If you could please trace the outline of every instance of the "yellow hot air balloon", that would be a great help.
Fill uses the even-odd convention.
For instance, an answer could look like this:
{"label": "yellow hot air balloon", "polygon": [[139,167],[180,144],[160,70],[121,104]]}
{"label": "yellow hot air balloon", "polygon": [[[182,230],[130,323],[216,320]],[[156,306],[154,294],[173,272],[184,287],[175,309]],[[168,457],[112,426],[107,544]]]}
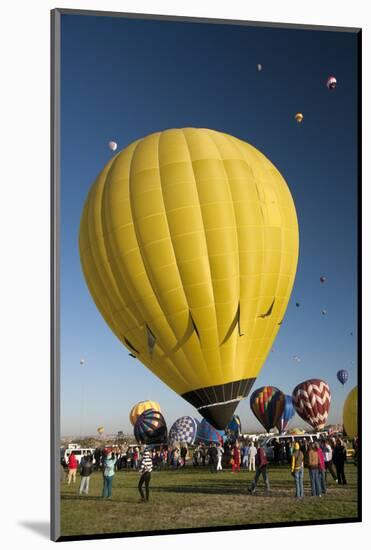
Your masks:
{"label": "yellow hot air balloon", "polygon": [[302,122],[304,117],[302,113],[296,113],[295,118],[295,120],[299,123],[301,123]]}
{"label": "yellow hot air balloon", "polygon": [[358,424],[357,420],[358,414],[358,388],[356,385],[350,392],[347,397],[344,404],[343,411],[343,422],[344,428],[348,437],[354,437],[358,436]]}
{"label": "yellow hot air balloon", "polygon": [[131,424],[134,426],[138,417],[145,411],[149,409],[152,409],[156,411],[161,412],[161,409],[159,404],[155,401],[148,400],[146,401],[142,401],[133,406],[133,407],[130,412],[129,417]]}
{"label": "yellow hot air balloon", "polygon": [[97,431],[100,435],[103,434],[104,430],[104,428],[105,427],[101,426],[97,428]]}
{"label": "yellow hot air balloon", "polygon": [[107,164],[90,190],[81,219],[79,246],[83,272],[92,297],[105,320],[122,343],[145,365],[170,387],[195,407],[207,420],[220,430],[226,426],[240,400],[248,394],[267,356],[282,322],[294,282],[298,257],[298,226],[294,203],[286,182],[272,163],[253,146],[230,135],[209,129],[183,128],[154,133],[129,145]]}

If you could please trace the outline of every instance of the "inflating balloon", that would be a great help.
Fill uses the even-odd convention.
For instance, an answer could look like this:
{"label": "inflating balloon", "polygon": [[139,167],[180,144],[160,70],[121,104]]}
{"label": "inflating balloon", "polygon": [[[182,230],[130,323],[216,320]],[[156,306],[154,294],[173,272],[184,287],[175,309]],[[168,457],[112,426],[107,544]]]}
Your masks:
{"label": "inflating balloon", "polygon": [[234,137],[214,130],[187,128],[164,131],[150,135],[129,145],[107,164],[90,190],[81,219],[79,245],[83,272],[94,301],[109,326],[131,353],[217,427],[224,429],[241,399],[247,396],[271,348],[286,310],[295,277],[298,255],[298,226],[293,199],[283,178],[271,162],[254,147]]}
{"label": "inflating balloon", "polygon": [[203,419],[200,424],[199,431],[198,430],[197,441],[204,443],[218,443],[222,445],[227,436],[223,430],[218,430],[213,426],[205,419]]}
{"label": "inflating balloon", "polygon": [[109,141],[108,144],[109,149],[112,151],[116,151],[117,147],[118,146],[116,142],[112,141]]}
{"label": "inflating balloon", "polygon": [[343,411],[343,423],[346,434],[349,437],[354,437],[358,436],[358,389],[356,385],[350,392],[347,397],[344,404]]}
{"label": "inflating balloon", "polygon": [[330,408],[331,398],[331,393],[328,384],[322,380],[318,379],[310,379],[296,386],[292,394],[292,398],[295,409],[299,416],[306,422],[311,425],[314,429],[319,430],[325,426]]}
{"label": "inflating balloon", "polygon": [[329,76],[327,79],[326,84],[327,88],[332,90],[336,88],[337,83],[337,79],[333,76]]}
{"label": "inflating balloon", "polygon": [[295,116],[295,120],[299,123],[301,123],[303,121],[304,117],[302,113],[297,113]]}
{"label": "inflating balloon", "polygon": [[343,369],[337,372],[337,377],[341,384],[343,385],[347,382],[349,375],[348,371]]}
{"label": "inflating balloon", "polygon": [[241,429],[242,431],[240,417],[237,415],[233,415],[232,419],[228,424],[225,429],[225,432],[228,437],[231,441],[234,441],[238,439],[241,435]]}
{"label": "inflating balloon", "polygon": [[275,426],[276,426],[283,413],[285,405],[285,394],[275,387],[267,386],[258,389],[254,391],[250,398],[250,407],[255,416],[267,431],[268,432]]}
{"label": "inflating balloon", "polygon": [[134,434],[138,443],[151,444],[158,444],[165,443],[167,439],[167,428],[165,420],[161,413],[152,409],[147,409],[137,419],[134,426]]}
{"label": "inflating balloon", "polygon": [[168,441],[172,445],[176,442],[192,445],[195,443],[200,424],[198,420],[192,417],[188,416],[183,416],[175,421],[171,428],[169,432]]}
{"label": "inflating balloon", "polygon": [[290,395],[285,395],[285,400],[284,409],[282,414],[276,426],[280,433],[281,433],[285,432],[288,425],[290,421],[294,416],[295,414],[295,410],[293,405],[292,398]]}
{"label": "inflating balloon", "polygon": [[161,412],[161,410],[160,406],[157,402],[149,400],[145,401],[142,401],[133,406],[133,407],[130,412],[129,417],[131,424],[134,426],[138,417],[145,411],[149,409],[153,409],[153,410]]}

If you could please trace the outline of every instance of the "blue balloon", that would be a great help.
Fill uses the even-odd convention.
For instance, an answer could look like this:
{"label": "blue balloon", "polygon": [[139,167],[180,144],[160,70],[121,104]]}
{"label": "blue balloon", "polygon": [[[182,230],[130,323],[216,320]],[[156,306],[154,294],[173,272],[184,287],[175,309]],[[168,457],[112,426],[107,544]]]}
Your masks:
{"label": "blue balloon", "polygon": [[138,418],[134,426],[134,434],[138,443],[153,444],[158,444],[165,443],[167,439],[167,428],[165,420],[161,413],[152,409],[146,409]]}
{"label": "blue balloon", "polygon": [[240,437],[241,433],[241,421],[238,415],[233,415],[232,420],[230,421],[225,429],[226,434],[230,440],[234,441]]}
{"label": "blue balloon", "polygon": [[192,417],[188,416],[184,416],[177,419],[172,426],[170,430],[168,439],[170,444],[174,444],[176,442],[182,443],[186,443],[192,445],[195,443],[199,427],[199,421]]}
{"label": "blue balloon", "polygon": [[276,426],[280,432],[280,433],[285,432],[288,424],[295,414],[295,411],[291,395],[285,395],[285,403],[283,412]]}
{"label": "blue balloon", "polygon": [[341,383],[343,385],[347,382],[349,374],[347,370],[339,370],[337,373],[337,377],[338,379]]}
{"label": "blue balloon", "polygon": [[218,443],[223,444],[224,440],[226,439],[226,435],[224,430],[218,430],[211,425],[206,419],[203,419],[200,424],[197,439],[199,442],[208,443]]}

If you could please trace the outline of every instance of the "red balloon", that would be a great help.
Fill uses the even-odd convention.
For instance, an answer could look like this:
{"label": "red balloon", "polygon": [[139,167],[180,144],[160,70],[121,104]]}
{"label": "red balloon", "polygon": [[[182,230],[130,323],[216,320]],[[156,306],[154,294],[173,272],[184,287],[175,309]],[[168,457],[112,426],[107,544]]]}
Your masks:
{"label": "red balloon", "polygon": [[311,379],[296,386],[292,394],[293,403],[296,411],[300,417],[314,428],[314,429],[319,430],[325,426],[330,408],[331,398],[331,393],[328,384],[322,380],[318,379]]}

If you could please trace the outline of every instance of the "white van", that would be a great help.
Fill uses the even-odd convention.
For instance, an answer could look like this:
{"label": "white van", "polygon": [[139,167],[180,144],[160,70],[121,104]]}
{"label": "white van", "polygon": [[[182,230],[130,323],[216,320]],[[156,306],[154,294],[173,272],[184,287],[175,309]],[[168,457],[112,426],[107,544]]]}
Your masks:
{"label": "white van", "polygon": [[301,442],[304,438],[309,442],[315,442],[325,437],[326,438],[328,437],[328,433],[324,431],[323,432],[311,433],[296,434],[276,435],[272,434],[260,440],[260,445],[264,450],[268,460],[271,461],[274,459],[274,444],[276,440],[281,443],[282,441],[285,445],[287,441],[293,443],[296,441]]}
{"label": "white van", "polygon": [[86,455],[89,451],[90,452],[93,458],[93,465],[95,462],[94,453],[95,449],[91,448],[72,448],[74,449],[68,448],[70,449],[61,450],[61,459],[62,465],[68,465],[68,463],[69,457],[72,451],[75,454],[78,464],[80,464],[81,459],[84,454]]}

